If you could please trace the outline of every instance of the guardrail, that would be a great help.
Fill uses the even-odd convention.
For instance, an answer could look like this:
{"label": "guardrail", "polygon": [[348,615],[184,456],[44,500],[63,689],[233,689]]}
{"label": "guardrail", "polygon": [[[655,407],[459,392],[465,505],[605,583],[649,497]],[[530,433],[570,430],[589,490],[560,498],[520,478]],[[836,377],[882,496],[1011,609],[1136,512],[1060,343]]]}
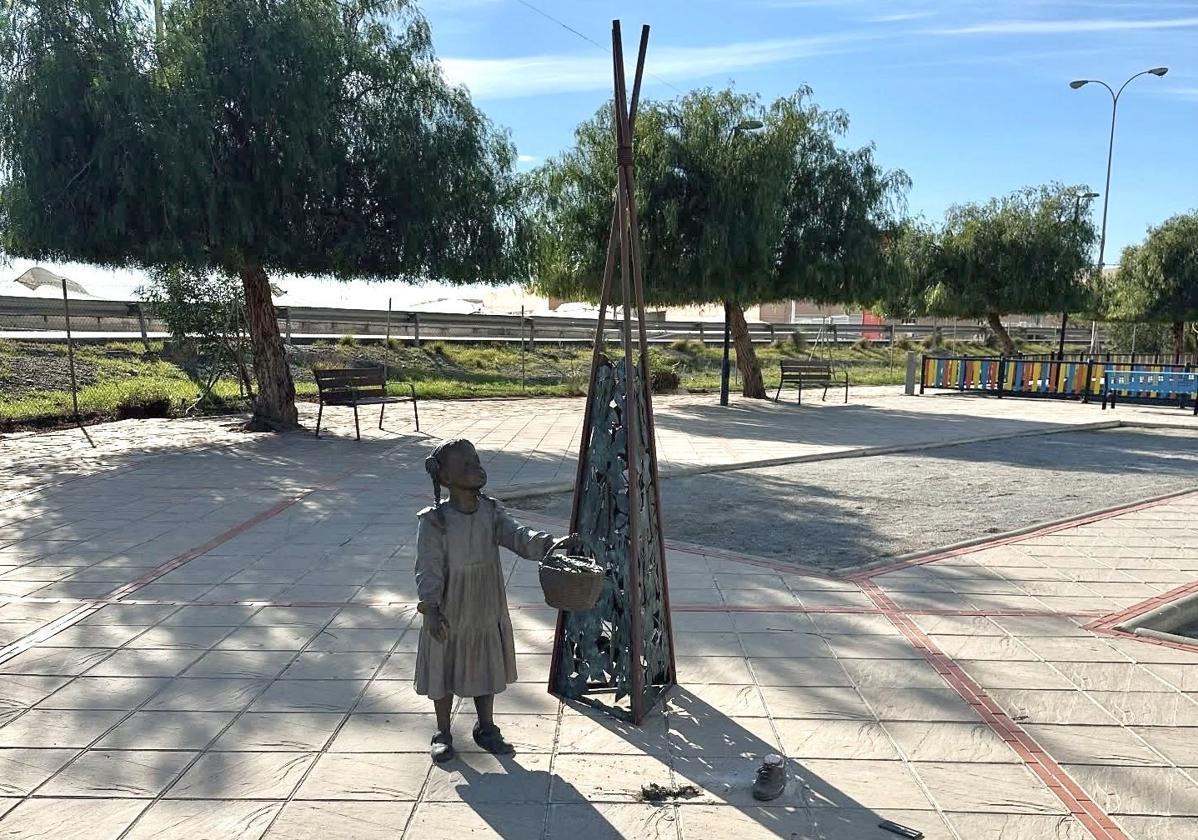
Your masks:
{"label": "guardrail", "polygon": [[[587,343],[593,340],[597,319],[560,316],[481,315],[343,308],[276,306],[280,331],[289,343],[306,343],[348,335],[365,342],[380,341],[387,337],[418,344],[424,340],[455,341]],[[986,327],[975,324],[940,325],[869,324],[818,322],[782,323],[753,322],[748,325],[753,343],[766,343],[787,337],[796,331],[829,344],[850,344],[862,339],[892,345],[899,337],[924,338],[938,331],[947,336],[981,340],[987,333]],[[93,341],[163,337],[169,333],[166,326],[135,301],[71,300],[72,331],[78,340]],[[28,340],[58,340],[65,336],[61,300],[0,295],[0,336]],[[709,343],[722,342],[722,324],[717,322],[646,319],[645,326],[650,341],[660,343],[686,339]],[[1011,327],[1012,336],[1032,340],[1055,340],[1060,330],[1047,327]],[[1091,333],[1086,329],[1067,330],[1067,340],[1073,343],[1089,343]],[[608,319],[607,336],[617,338],[619,324]]]}
{"label": "guardrail", "polygon": [[1042,357],[980,357],[923,355],[921,363],[920,394],[928,388],[1008,396],[1033,396],[1088,399],[1104,395],[1106,370],[1144,373],[1191,372],[1193,365],[1166,362],[1160,357],[1142,357],[1137,361],[1098,356],[1081,359],[1050,359]]}

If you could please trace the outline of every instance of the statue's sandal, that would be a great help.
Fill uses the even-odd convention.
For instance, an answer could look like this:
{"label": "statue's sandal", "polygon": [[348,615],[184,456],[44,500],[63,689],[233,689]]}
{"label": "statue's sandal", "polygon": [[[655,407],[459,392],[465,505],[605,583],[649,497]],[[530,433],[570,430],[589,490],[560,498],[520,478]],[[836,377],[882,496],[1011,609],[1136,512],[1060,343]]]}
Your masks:
{"label": "statue's sandal", "polygon": [[513,746],[504,740],[499,727],[493,725],[485,728],[476,724],[473,730],[473,738],[480,747],[489,753],[497,755],[509,755],[514,754],[515,750]]}
{"label": "statue's sandal", "polygon": [[449,761],[455,757],[455,753],[452,736],[439,731],[433,736],[430,749],[431,756],[434,763],[440,764]]}

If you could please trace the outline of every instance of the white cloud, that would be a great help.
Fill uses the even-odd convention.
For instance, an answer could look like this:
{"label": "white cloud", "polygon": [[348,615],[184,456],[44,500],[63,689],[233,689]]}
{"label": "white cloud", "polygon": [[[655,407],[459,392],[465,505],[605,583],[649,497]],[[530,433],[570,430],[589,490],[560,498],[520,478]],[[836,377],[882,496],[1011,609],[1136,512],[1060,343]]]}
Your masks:
{"label": "white cloud", "polygon": [[526,154],[518,154],[517,159],[518,163],[529,164],[538,162],[542,159],[537,156]]}
{"label": "white cloud", "polygon": [[911,11],[909,12],[893,13],[874,16],[864,18],[864,22],[876,24],[902,22],[933,17],[937,13],[930,11]]}
{"label": "white cloud", "polygon": [[1170,97],[1194,101],[1198,101],[1198,87],[1172,87],[1161,91],[1162,95]]}
{"label": "white cloud", "polygon": [[[514,98],[551,93],[611,90],[611,59],[596,51],[592,54],[546,54],[497,59],[443,58],[441,62],[446,76],[452,83],[465,85],[478,99]],[[847,51],[879,36],[860,34],[767,40],[700,47],[662,47],[651,49],[646,85],[655,80],[677,81],[703,78],[810,57]],[[630,82],[636,56],[626,54],[627,70]]]}
{"label": "white cloud", "polygon": [[956,27],[924,30],[922,34],[953,36],[958,35],[1010,35],[1065,34],[1075,33],[1173,29],[1198,27],[1198,17],[1159,19],[1075,19],[1053,20],[1010,20],[988,21]]}

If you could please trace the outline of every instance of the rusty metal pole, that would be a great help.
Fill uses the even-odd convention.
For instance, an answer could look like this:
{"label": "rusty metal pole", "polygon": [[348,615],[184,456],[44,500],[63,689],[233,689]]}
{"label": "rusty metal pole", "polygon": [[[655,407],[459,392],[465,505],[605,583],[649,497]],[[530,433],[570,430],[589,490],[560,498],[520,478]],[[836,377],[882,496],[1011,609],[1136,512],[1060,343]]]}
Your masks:
{"label": "rusty metal pole", "polygon": [[617,196],[620,215],[620,259],[623,314],[621,329],[624,354],[625,396],[626,463],[628,502],[628,571],[627,582],[628,614],[630,621],[630,669],[632,719],[634,724],[639,724],[645,715],[642,624],[639,551],[641,493],[639,467],[640,438],[637,372],[634,367],[631,322],[632,300],[632,250],[629,226],[629,203],[631,188],[632,151],[628,120],[621,31],[619,21],[613,21],[612,34],[615,85],[614,110],[617,145]]}

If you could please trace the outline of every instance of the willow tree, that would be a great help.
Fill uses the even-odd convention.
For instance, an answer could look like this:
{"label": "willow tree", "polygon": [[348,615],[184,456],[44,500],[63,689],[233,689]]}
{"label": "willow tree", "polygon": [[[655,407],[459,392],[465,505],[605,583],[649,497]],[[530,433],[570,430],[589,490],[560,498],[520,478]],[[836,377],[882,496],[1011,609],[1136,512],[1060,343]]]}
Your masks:
{"label": "willow tree", "polygon": [[1185,351],[1185,325],[1187,321],[1198,321],[1198,212],[1174,216],[1150,231],[1142,244],[1128,247],[1123,251],[1118,271],[1105,290],[1106,317],[1112,320],[1161,322],[1171,324],[1175,358],[1178,362]]}
{"label": "willow tree", "polygon": [[3,86],[0,90],[0,154],[5,166],[0,187],[0,248],[30,258],[223,272],[239,279],[245,295],[257,388],[252,426],[279,429],[296,426],[294,387],[279,332],[268,277],[274,274],[467,282],[510,281],[519,274],[521,229],[513,149],[472,104],[467,93],[444,82],[425,21],[407,0],[177,0],[167,6],[160,39],[135,2],[118,0],[15,0],[3,31]]}
{"label": "willow tree", "polygon": [[1090,253],[1097,234],[1088,214],[1086,193],[1082,188],[1051,185],[1021,190],[987,202],[959,205],[949,209],[931,254],[927,307],[932,314],[985,320],[1007,354],[1017,351],[1001,317],[1012,313],[1035,314],[1073,311],[1083,308],[1089,298]]}
{"label": "willow tree", "polygon": [[[636,124],[636,179],[646,301],[659,306],[722,302],[730,319],[745,396],[764,398],[766,394],[744,316],[746,306],[794,298],[831,302],[864,302],[875,298],[884,260],[881,244],[908,179],[900,172],[887,172],[875,163],[871,147],[845,151],[837,142],[848,128],[845,114],[821,109],[809,101],[809,89],[764,106],[757,97],[728,90],[701,90],[671,102],[643,102]],[[533,176],[538,237],[535,252],[535,282],[541,292],[569,299],[597,300],[601,282],[615,177],[613,131],[609,106],[576,128],[574,147],[544,164]]]}

